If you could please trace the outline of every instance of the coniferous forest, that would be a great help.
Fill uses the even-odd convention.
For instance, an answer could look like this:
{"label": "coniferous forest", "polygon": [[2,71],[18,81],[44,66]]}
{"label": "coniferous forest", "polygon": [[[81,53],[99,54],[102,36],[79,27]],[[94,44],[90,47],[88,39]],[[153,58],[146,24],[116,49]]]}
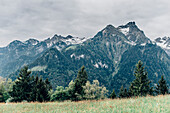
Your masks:
{"label": "coniferous forest", "polygon": [[138,61],[134,70],[134,75],[135,79],[130,83],[129,88],[127,88],[122,85],[120,89],[118,94],[115,93],[115,89],[113,89],[111,93],[107,90],[105,86],[101,85],[100,84],[98,80],[93,80],[92,84],[88,79],[88,75],[86,71],[84,66],[83,65],[79,71],[78,70],[77,76],[75,80],[71,80],[68,86],[67,87],[59,86],[57,86],[54,91],[50,82],[47,77],[44,81],[41,76],[40,78],[38,75],[32,76],[30,75],[31,73],[27,66],[23,67],[20,71],[19,75],[15,81],[10,80],[12,79],[3,80],[3,78],[0,82],[0,102],[21,102],[25,101],[30,102],[39,102],[58,101],[62,101],[69,100],[73,101],[88,100],[98,100],[108,98],[114,99],[117,98],[123,98],[140,97],[150,95],[154,96],[159,95],[164,95],[169,93],[168,91],[168,87],[163,75],[158,82],[154,87],[150,85],[152,81],[148,79],[148,75],[147,71],[143,65],[142,61]]}

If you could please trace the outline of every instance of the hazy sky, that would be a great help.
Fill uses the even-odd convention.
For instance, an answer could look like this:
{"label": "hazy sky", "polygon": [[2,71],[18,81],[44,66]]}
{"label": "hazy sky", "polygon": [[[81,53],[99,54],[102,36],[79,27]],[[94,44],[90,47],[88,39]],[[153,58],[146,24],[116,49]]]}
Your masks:
{"label": "hazy sky", "polygon": [[170,0],[0,0],[0,45],[1,47],[6,45],[13,40],[20,40],[24,41],[30,38],[35,38],[41,40],[46,38],[51,37],[55,34],[63,35],[65,36],[69,34],[80,37],[91,37],[95,35],[99,30],[103,29],[106,25],[111,24],[116,27],[120,25],[125,24],[130,21],[135,21],[139,28],[142,29],[149,38],[153,39],[160,36],[170,36]]}

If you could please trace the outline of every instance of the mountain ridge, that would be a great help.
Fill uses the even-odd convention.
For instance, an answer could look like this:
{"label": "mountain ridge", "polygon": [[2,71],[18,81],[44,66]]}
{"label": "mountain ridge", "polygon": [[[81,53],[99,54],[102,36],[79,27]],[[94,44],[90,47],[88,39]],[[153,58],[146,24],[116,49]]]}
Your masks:
{"label": "mountain ridge", "polygon": [[[79,38],[69,35],[65,37],[59,35],[55,35],[51,38],[49,38],[43,41],[33,40],[29,40],[34,44],[27,44],[30,46],[26,46],[19,42],[19,46],[11,51],[7,51],[7,55],[8,53],[13,54],[9,57],[13,57],[13,55],[19,56],[13,61],[9,58],[13,63],[12,67],[15,67],[16,64],[19,64],[18,68],[8,72],[10,75],[8,76],[14,80],[18,74],[19,70],[22,66],[26,64],[28,65],[30,70],[33,70],[33,75],[39,74],[44,78],[49,78],[55,88],[58,85],[67,86],[69,82],[75,78],[78,70],[83,65],[85,66],[89,76],[89,80],[91,81],[97,78],[101,84],[106,86],[111,91],[114,87],[117,92],[121,85],[128,87],[129,82],[131,82],[133,75],[133,71],[134,67],[138,60],[142,60],[148,71],[149,78],[151,78],[153,82],[153,86],[157,81],[163,74],[167,80],[168,84],[170,84],[170,78],[169,74],[170,66],[170,59],[166,52],[160,47],[153,43],[149,38],[145,36],[144,32],[138,28],[134,22],[130,22],[125,25],[123,25],[116,27],[112,25],[108,25],[103,29],[98,32],[94,37],[90,38]],[[9,70],[10,66],[5,69]],[[1,70],[5,68],[0,67]],[[1,47],[0,52],[1,53],[2,49]],[[6,65],[10,65],[10,61],[9,63]],[[29,42],[28,40],[24,42]],[[3,56],[1,54],[0,58]],[[15,70],[18,70],[16,73]],[[15,72],[12,74],[9,73]]]}

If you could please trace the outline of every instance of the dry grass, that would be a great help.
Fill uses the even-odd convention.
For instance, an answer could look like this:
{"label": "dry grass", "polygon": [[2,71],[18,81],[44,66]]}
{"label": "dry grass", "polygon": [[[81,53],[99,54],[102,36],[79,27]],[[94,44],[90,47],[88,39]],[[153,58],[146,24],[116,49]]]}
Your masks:
{"label": "dry grass", "polygon": [[40,103],[34,102],[36,103],[7,103],[9,104],[1,103],[0,106],[0,113],[81,113],[91,113],[89,112],[96,113],[104,113],[102,112],[109,113],[170,113],[170,95],[165,95],[167,96],[161,96],[153,97],[147,96],[149,97],[144,97],[125,99],[116,99],[112,100],[110,99],[95,101],[88,101],[72,102],[68,101],[64,102],[56,102]]}

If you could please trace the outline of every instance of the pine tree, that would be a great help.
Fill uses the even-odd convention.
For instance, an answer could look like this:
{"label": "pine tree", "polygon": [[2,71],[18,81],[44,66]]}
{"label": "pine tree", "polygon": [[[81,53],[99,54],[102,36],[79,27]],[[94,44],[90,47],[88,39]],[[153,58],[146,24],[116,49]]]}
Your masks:
{"label": "pine tree", "polygon": [[122,85],[119,92],[119,98],[124,98],[124,89],[123,85]]}
{"label": "pine tree", "polygon": [[112,99],[116,98],[116,94],[114,88],[111,94],[110,95],[111,100]]}
{"label": "pine tree", "polygon": [[156,89],[157,94],[164,94],[162,95],[168,94],[168,87],[166,83],[166,81],[162,75],[161,78],[158,83]]}
{"label": "pine tree", "polygon": [[85,70],[85,67],[83,66],[80,71],[79,70],[76,80],[75,78],[74,92],[73,90],[74,94],[73,96],[72,94],[72,100],[78,101],[79,100],[83,99],[84,92],[83,87],[83,85],[84,87],[88,79],[88,76]]}
{"label": "pine tree", "polygon": [[140,60],[136,66],[134,74],[135,78],[136,79],[132,81],[131,85],[131,89],[134,96],[147,96],[145,95],[149,94],[150,88],[149,83],[150,85],[150,80],[148,78],[146,70],[144,70],[143,64]]}
{"label": "pine tree", "polygon": [[49,92],[52,88],[49,81],[48,80],[47,78],[44,82],[41,77],[38,79],[38,83],[36,84],[37,86],[36,85],[37,91],[37,97],[36,101],[43,102],[49,101],[50,100],[50,96]]}
{"label": "pine tree", "polygon": [[133,87],[131,83],[128,91],[128,97],[132,97],[133,95],[133,90],[132,89]]}
{"label": "pine tree", "polygon": [[13,86],[12,91],[9,92],[10,96],[12,97],[12,101],[16,102],[20,102],[24,100],[29,101],[27,102],[33,101],[37,101],[41,102],[48,101],[50,100],[50,96],[49,92],[52,88],[50,83],[47,78],[44,82],[41,77],[40,79],[37,75],[34,79],[34,76],[30,77],[31,71],[28,71],[28,67],[26,66],[23,68],[22,68],[19,74],[19,76],[16,80],[14,85]]}
{"label": "pine tree", "polygon": [[127,97],[125,98],[129,97],[128,94],[128,92],[126,88],[124,90],[123,96],[124,94],[124,97]]}
{"label": "pine tree", "polygon": [[31,97],[31,101],[38,101],[38,86],[37,88],[39,80],[38,74],[36,77],[33,77],[32,75],[32,88]]}
{"label": "pine tree", "polygon": [[9,93],[10,95],[13,99],[12,101],[19,102],[24,101],[22,100],[31,101],[31,88],[32,90],[31,83],[31,76],[30,78],[31,71],[28,71],[28,67],[26,66],[23,67],[25,68],[22,68],[19,74],[19,76],[15,82],[15,85],[14,83],[13,88],[11,92]]}

